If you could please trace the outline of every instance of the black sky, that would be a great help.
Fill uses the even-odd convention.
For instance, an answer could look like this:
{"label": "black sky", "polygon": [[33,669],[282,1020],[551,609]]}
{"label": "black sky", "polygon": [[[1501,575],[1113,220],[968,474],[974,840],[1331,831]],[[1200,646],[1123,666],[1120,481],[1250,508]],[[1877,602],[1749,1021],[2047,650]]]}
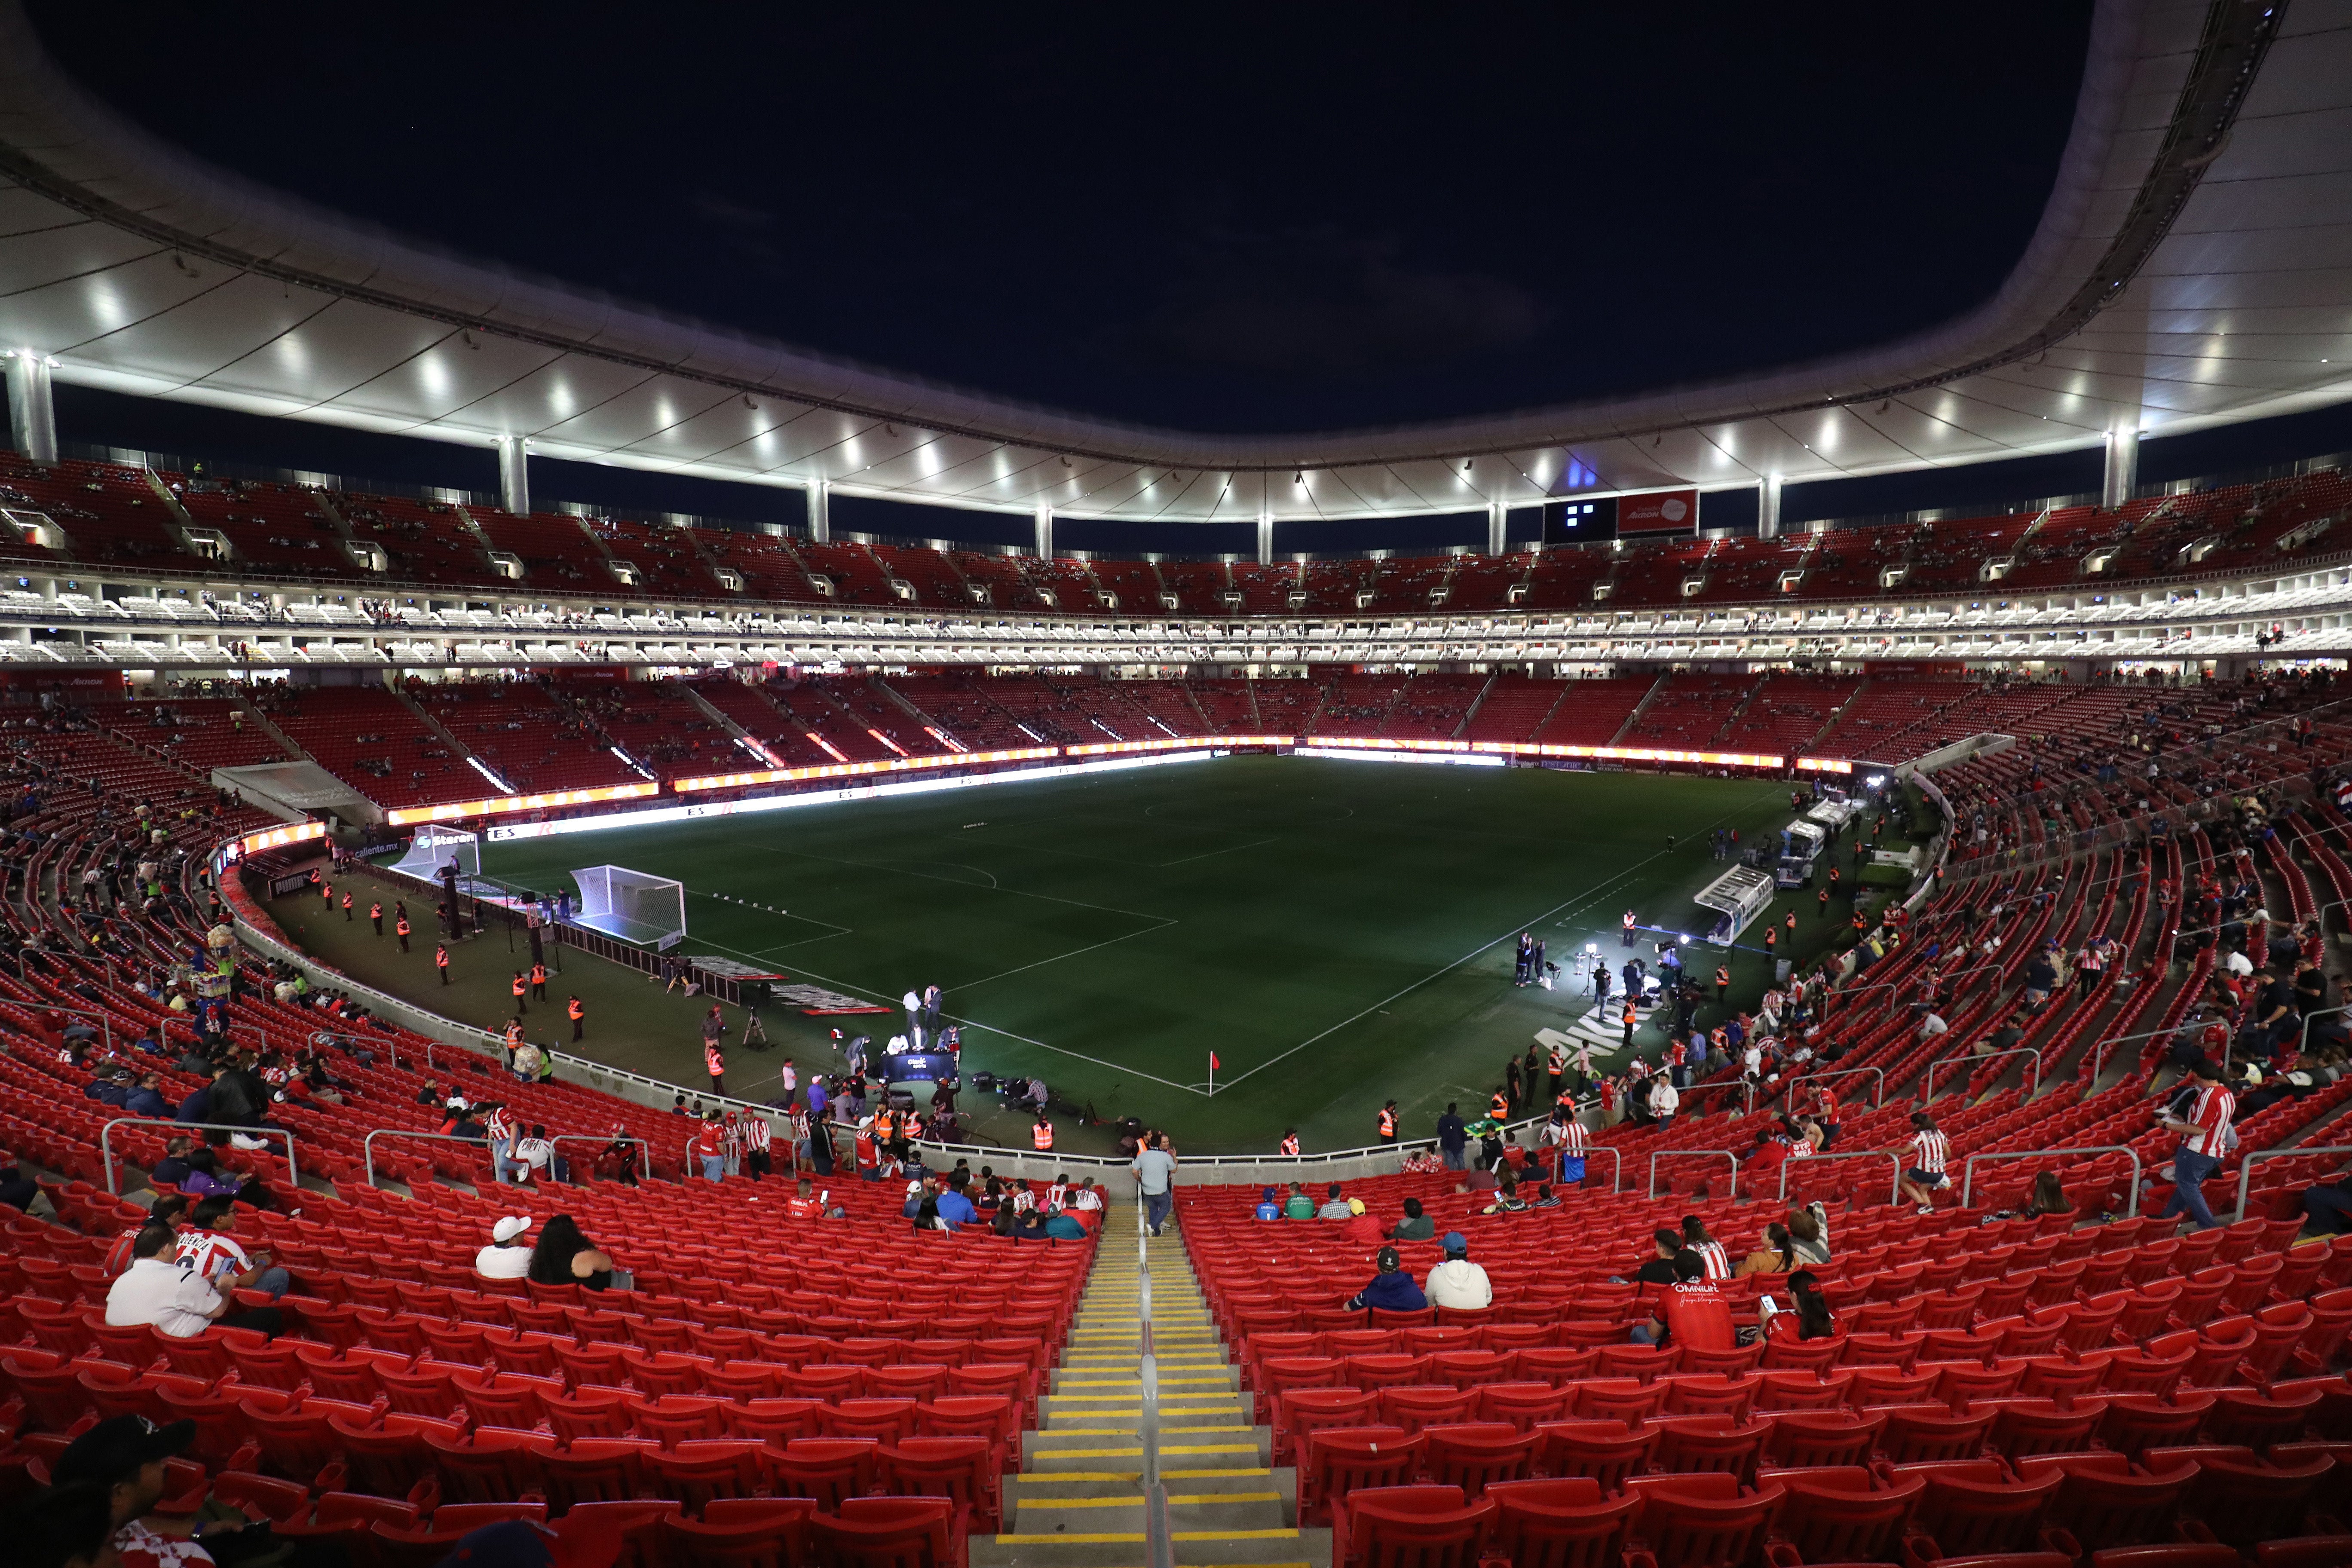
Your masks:
{"label": "black sky", "polygon": [[103,5],[33,0],[34,17],[66,68],[152,131],[233,171],[432,243],[821,351],[1053,405],[1185,428],[1256,431],[1388,424],[1640,390],[1834,353],[1937,324],[1989,298],[2023,249],[2049,191],[2070,123],[2088,37],[2089,0],[1948,5],[1234,8],[588,7]]}

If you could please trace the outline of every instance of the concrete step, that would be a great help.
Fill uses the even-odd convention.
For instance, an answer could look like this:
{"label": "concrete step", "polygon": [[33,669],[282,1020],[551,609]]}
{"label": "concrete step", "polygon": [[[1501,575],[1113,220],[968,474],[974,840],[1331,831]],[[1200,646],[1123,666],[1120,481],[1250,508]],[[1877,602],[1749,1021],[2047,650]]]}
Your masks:
{"label": "concrete step", "polygon": [[[1238,1388],[1238,1369],[1228,1363],[1165,1363],[1159,1368],[1158,1384],[1162,1395],[1186,1391],[1227,1390]],[[1140,1383],[1132,1367],[1125,1370],[1082,1367],[1053,1369],[1049,1375],[1048,1392],[1055,1394],[1110,1392],[1122,1389],[1139,1390]]]}

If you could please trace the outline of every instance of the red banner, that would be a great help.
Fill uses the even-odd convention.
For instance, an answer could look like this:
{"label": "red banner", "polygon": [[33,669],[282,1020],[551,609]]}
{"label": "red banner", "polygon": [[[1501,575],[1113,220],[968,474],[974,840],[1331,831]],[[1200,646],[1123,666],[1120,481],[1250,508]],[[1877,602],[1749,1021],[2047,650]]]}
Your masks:
{"label": "red banner", "polygon": [[1694,489],[1618,498],[1617,506],[1617,531],[1620,536],[1664,532],[1696,533],[1699,505],[1698,490]]}

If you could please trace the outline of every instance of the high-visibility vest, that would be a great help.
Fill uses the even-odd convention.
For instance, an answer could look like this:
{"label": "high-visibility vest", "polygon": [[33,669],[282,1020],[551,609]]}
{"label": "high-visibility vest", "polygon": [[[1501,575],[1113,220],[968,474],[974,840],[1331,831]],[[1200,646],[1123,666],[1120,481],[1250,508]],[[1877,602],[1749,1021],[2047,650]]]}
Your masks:
{"label": "high-visibility vest", "polygon": [[1622,1012],[1622,1023],[1630,1027],[1637,1022],[1636,1008],[1629,994]]}
{"label": "high-visibility vest", "polygon": [[1765,944],[1769,952],[1776,946],[1780,929],[1776,927],[1768,927],[1765,933]]}
{"label": "high-visibility vest", "polygon": [[1037,1152],[1050,1152],[1054,1146],[1054,1133],[1051,1122],[1042,1118],[1033,1126],[1033,1147]]}
{"label": "high-visibility vest", "polygon": [[346,892],[341,896],[341,908],[347,911],[352,907],[353,901],[352,896]]}
{"label": "high-visibility vest", "polygon": [[898,1120],[896,1112],[886,1109],[877,1112],[875,1121],[875,1136],[878,1142],[887,1142],[893,1141],[898,1131]]}
{"label": "high-visibility vest", "polygon": [[1296,1135],[1286,1135],[1281,1142],[1278,1152],[1285,1156],[1297,1156],[1300,1152],[1300,1142]]}
{"label": "high-visibility vest", "polygon": [[509,1045],[519,1046],[523,1043],[524,1032],[519,1023],[510,1023],[504,1031]]}
{"label": "high-visibility vest", "polygon": [[397,921],[396,928],[398,934],[404,936],[410,934],[412,929],[410,923],[404,917]]}
{"label": "high-visibility vest", "polygon": [[577,1021],[584,1017],[584,1005],[575,997],[569,1001],[567,1011],[571,1020]]}
{"label": "high-visibility vest", "polygon": [[371,904],[370,915],[371,921],[381,920],[383,911],[380,902]]}
{"label": "high-visibility vest", "polygon": [[1716,973],[1716,983],[1718,987],[1727,987],[1731,982],[1731,975],[1727,967],[1719,965]]}
{"label": "high-visibility vest", "polygon": [[1622,916],[1622,926],[1625,931],[1630,931],[1635,928],[1636,922],[1636,918],[1633,911],[1629,910]]}
{"label": "high-visibility vest", "polygon": [[436,965],[443,968],[447,967],[449,961],[446,948],[436,947]]}
{"label": "high-visibility vest", "polygon": [[1490,1110],[1493,1116],[1498,1120],[1508,1115],[1509,1100],[1504,1094],[1497,1092],[1490,1097]]}
{"label": "high-visibility vest", "polygon": [[512,995],[519,999],[524,996],[526,989],[526,983],[523,977],[517,975],[511,982],[510,989]]}
{"label": "high-visibility vest", "polygon": [[530,975],[530,982],[535,985],[544,985],[548,977],[548,972],[544,964],[534,964]]}
{"label": "high-visibility vest", "polygon": [[709,1075],[714,1078],[720,1077],[723,1073],[723,1057],[717,1045],[706,1046],[706,1064]]}
{"label": "high-visibility vest", "polygon": [[1379,1136],[1384,1139],[1393,1138],[1397,1131],[1396,1117],[1393,1110],[1384,1108],[1379,1113]]}

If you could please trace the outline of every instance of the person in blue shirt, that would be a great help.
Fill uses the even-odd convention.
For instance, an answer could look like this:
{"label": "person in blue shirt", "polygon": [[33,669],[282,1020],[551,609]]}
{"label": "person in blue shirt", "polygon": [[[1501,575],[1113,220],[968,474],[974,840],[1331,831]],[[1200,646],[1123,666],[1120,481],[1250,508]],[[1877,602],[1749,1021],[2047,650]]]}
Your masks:
{"label": "person in blue shirt", "polygon": [[159,1119],[170,1116],[172,1109],[160,1092],[160,1077],[151,1073],[142,1076],[124,1100],[122,1108],[127,1114]]}
{"label": "person in blue shirt", "polygon": [[950,1228],[979,1223],[979,1215],[965,1193],[965,1173],[959,1171],[950,1173],[948,1188],[938,1196],[935,1208],[938,1217],[948,1224]]}
{"label": "person in blue shirt", "polygon": [[1045,1238],[1051,1239],[1085,1240],[1087,1234],[1084,1226],[1071,1215],[1057,1210],[1047,1218],[1043,1228]]}
{"label": "person in blue shirt", "polygon": [[1392,1247],[1382,1247],[1376,1255],[1376,1276],[1363,1289],[1345,1303],[1343,1310],[1372,1309],[1401,1311],[1422,1310],[1429,1305],[1423,1291],[1402,1268],[1401,1254]]}
{"label": "person in blue shirt", "polygon": [[1261,1200],[1255,1208],[1255,1218],[1261,1221],[1280,1220],[1283,1216],[1283,1211],[1279,1201],[1279,1190],[1272,1185],[1263,1189]]}

